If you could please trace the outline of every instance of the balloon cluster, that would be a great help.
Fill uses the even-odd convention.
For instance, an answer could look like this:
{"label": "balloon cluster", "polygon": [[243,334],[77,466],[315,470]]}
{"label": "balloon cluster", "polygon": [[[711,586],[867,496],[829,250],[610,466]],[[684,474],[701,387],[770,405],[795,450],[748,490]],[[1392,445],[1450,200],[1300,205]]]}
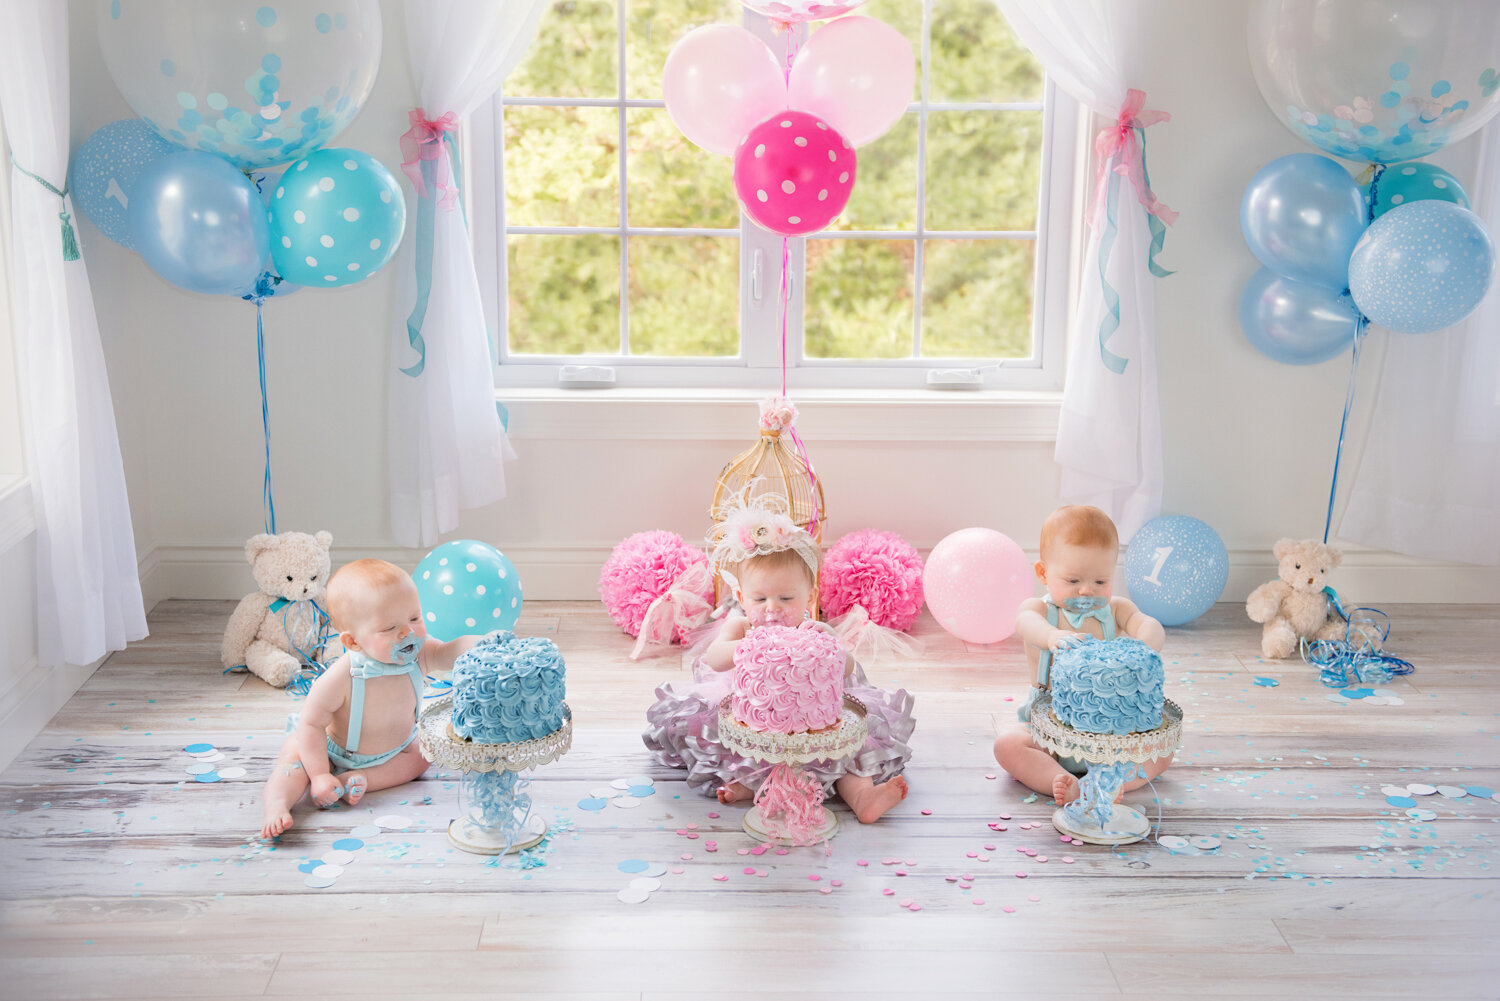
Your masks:
{"label": "balloon cluster", "polygon": [[[767,45],[743,27],[713,24],[692,30],[673,47],[666,61],[663,82],[664,101],[676,125],[688,139],[711,153],[733,156],[735,192],[746,214],[761,227],[780,236],[804,236],[825,229],[846,206],[858,172],[855,148],[882,136],[904,112],[912,96],[915,73],[912,49],[902,34],[879,20],[857,16],[835,19],[811,35],[786,70]],[[858,3],[749,2],[745,5],[785,25],[843,14]]]}
{"label": "balloon cluster", "polygon": [[1454,325],[1475,309],[1488,290],[1496,256],[1489,236],[1457,179],[1435,165],[1410,162],[1475,131],[1500,110],[1500,82],[1491,63],[1500,42],[1500,27],[1489,4],[1473,0],[1328,0],[1315,6],[1291,0],[1262,0],[1250,10],[1247,38],[1256,80],[1270,108],[1300,138],[1330,154],[1372,162],[1363,185],[1326,155],[1296,154],[1273,160],[1253,177],[1242,199],[1241,223],[1246,242],[1264,266],[1249,282],[1241,300],[1240,321],[1251,344],[1275,360],[1305,365],[1332,358],[1353,344],[1366,320],[1401,333],[1425,333]]}
{"label": "balloon cluster", "polygon": [[[187,0],[154,3],[108,0],[99,4],[98,31],[106,65],[129,106],[141,117],[104,125],[83,143],[70,166],[70,187],[80,208],[108,238],[137,251],[160,276],[189,291],[264,299],[306,286],[333,287],[360,282],[390,261],[404,231],[405,205],[398,183],[382,164],[358,150],[321,148],[353,119],[373,85],[381,50],[381,21],[378,0],[331,0],[313,12],[261,2],[197,3]],[[296,161],[283,171],[266,169]]]}

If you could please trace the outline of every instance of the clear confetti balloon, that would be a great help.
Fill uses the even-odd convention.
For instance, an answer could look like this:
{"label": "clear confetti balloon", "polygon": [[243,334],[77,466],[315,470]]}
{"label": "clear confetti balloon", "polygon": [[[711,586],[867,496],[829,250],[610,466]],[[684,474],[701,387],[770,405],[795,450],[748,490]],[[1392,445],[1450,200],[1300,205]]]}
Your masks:
{"label": "clear confetti balloon", "polygon": [[100,47],[110,73],[129,106],[159,134],[183,147],[219,155],[246,169],[290,161],[332,140],[355,116],[374,83],[381,52],[382,26],[378,0],[326,0],[320,4],[179,0],[99,0],[97,21]]}
{"label": "clear confetti balloon", "polygon": [[1222,592],[1228,580],[1228,557],[1226,547],[1215,531],[1202,520],[1186,516],[1160,516],[1146,523],[1130,541],[1124,564],[1130,598],[1141,610],[1166,626],[1180,625],[1197,618],[1210,609]]}
{"label": "clear confetti balloon", "polygon": [[1319,149],[1346,159],[1390,163],[1423,157],[1478,130],[1500,110],[1500,19],[1493,0],[1257,0],[1249,9],[1247,40],[1254,77],[1270,109],[1295,135]]}
{"label": "clear confetti balloon", "polygon": [[1494,270],[1494,247],[1480,217],[1452,202],[1425,200],[1397,206],[1375,220],[1356,245],[1349,263],[1349,288],[1356,305],[1370,321],[1391,330],[1406,333],[1426,333],[1454,325],[1474,310],[1489,290]]}
{"label": "clear confetti balloon", "polygon": [[777,22],[792,24],[838,17],[862,5],[865,0],[835,0],[831,2],[818,2],[814,0],[741,0],[744,7],[768,17]]}
{"label": "clear confetti balloon", "polygon": [[277,272],[293,284],[325,288],[354,284],[372,275],[392,259],[404,231],[405,203],[397,180],[379,161],[356,149],[332,148],[317,151],[289,167],[276,184],[269,203],[271,254]]}
{"label": "clear confetti balloon", "polygon": [[518,619],[522,608],[522,586],[516,569],[502,553],[489,544],[475,540],[458,540],[437,546],[420,562],[413,573],[429,634],[445,641],[464,635],[483,635],[497,629],[511,629]]}
{"label": "clear confetti balloon", "polygon": [[141,172],[152,163],[179,149],[162,138],[141,120],[132,118],[111,123],[98,129],[81,144],[70,165],[68,188],[74,202],[91,222],[109,239],[129,249],[136,249],[129,228],[128,208],[130,195]]}

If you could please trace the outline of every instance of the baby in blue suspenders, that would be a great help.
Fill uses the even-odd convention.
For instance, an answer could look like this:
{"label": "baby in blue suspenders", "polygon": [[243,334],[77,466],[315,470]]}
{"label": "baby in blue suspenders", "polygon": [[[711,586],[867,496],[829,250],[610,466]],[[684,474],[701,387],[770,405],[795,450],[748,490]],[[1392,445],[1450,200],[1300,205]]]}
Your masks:
{"label": "baby in blue suspenders", "polygon": [[342,567],[328,582],[327,599],[331,617],[346,651],[312,684],[301,712],[288,717],[288,735],[263,794],[264,820],[261,837],[276,837],[292,826],[291,808],[310,786],[313,801],[322,808],[342,798],[353,806],[366,793],[417,779],[429,766],[415,742],[417,716],[422,698],[424,673],[450,670],[458,656],[478,640],[471,635],[446,642],[428,641],[416,587],[407,572],[383,560],[361,559]]}
{"label": "baby in blue suspenders", "polygon": [[[1047,594],[1022,602],[1015,628],[1025,645],[1034,685],[1017,713],[1023,724],[1029,720],[1031,703],[1046,685],[1053,653],[1091,638],[1104,640],[1128,635],[1160,652],[1166,637],[1162,625],[1126,599],[1112,596],[1112,584],[1119,548],[1117,529],[1109,516],[1095,506],[1073,505],[1057,509],[1047,518],[1041,530],[1040,557],[1033,567]],[[1028,725],[1006,731],[994,742],[995,759],[1013,777],[1035,791],[1051,795],[1062,806],[1079,795],[1078,778],[1088,770],[1084,762],[1071,758],[1058,758],[1035,743]],[[1171,762],[1165,756],[1145,765],[1147,778],[1156,778]],[[1125,785],[1127,791],[1145,783],[1144,777]]]}

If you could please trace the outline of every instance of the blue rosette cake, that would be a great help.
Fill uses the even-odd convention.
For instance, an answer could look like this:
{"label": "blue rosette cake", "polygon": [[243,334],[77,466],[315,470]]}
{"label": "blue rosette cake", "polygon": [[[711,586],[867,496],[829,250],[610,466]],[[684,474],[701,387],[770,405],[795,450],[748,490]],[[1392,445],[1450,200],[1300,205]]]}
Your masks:
{"label": "blue rosette cake", "polygon": [[1124,734],[1155,730],[1163,725],[1164,672],[1160,656],[1146,644],[1131,638],[1089,641],[1055,653],[1050,675],[1052,709],[1058,720],[1077,731],[1099,734]]}
{"label": "blue rosette cake", "polygon": [[564,720],[565,663],[555,643],[542,637],[519,638],[509,631],[500,630],[486,636],[456,661],[452,675],[453,698],[450,722],[455,735],[479,743],[512,743],[542,738],[561,728]]}

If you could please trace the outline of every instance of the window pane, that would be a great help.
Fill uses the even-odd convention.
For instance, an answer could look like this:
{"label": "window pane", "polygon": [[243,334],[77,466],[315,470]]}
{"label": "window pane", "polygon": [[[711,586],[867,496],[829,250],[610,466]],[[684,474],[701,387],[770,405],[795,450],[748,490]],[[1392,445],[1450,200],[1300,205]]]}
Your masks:
{"label": "window pane", "polygon": [[913,114],[904,115],[884,136],[857,150],[857,168],[855,186],[848,204],[831,228],[838,230],[893,230],[912,231],[916,229],[917,153],[918,118]]}
{"label": "window pane", "polygon": [[992,0],[934,0],[931,17],[931,57],[930,100],[939,103],[976,102],[1040,102],[1043,98],[1043,74],[1040,64],[1016,38]]}
{"label": "window pane", "polygon": [[922,356],[928,358],[1023,358],[1032,355],[1031,316],[1033,280],[1034,242],[1027,240],[933,240],[926,243],[924,262],[923,335]]}
{"label": "window pane", "polygon": [[619,226],[618,116],[612,108],[515,107],[505,108],[505,178],[507,226]]}
{"label": "window pane", "polygon": [[629,225],[640,227],[681,227],[738,228],[739,208],[733,191],[731,158],[710,155],[684,138],[664,109],[628,109],[627,114],[628,143],[627,156]]}
{"label": "window pane", "polygon": [[618,353],[619,344],[619,290],[620,238],[596,235],[550,236],[522,236],[508,237],[508,348],[511,353],[557,354]]}
{"label": "window pane", "polygon": [[742,6],[734,0],[630,0],[627,9],[627,32],[626,83],[627,97],[634,99],[660,99],[663,68],[670,49],[691,29],[713,23],[740,25]]}
{"label": "window pane", "polygon": [[974,112],[933,112],[928,119],[928,175],[926,189],[926,228],[937,230],[1035,230],[1041,165],[1042,116],[1040,112]]}
{"label": "window pane", "polygon": [[611,98],[617,96],[617,58],[618,36],[616,6],[613,0],[570,0],[552,3],[542,17],[538,35],[521,65],[507,78],[503,91],[506,96]]}
{"label": "window pane", "polygon": [[676,357],[733,357],[739,353],[739,242],[737,238],[693,237],[631,237],[629,243],[629,317],[631,354]]}
{"label": "window pane", "polygon": [[806,242],[805,355],[810,358],[863,359],[908,358],[912,356],[914,242],[908,241],[881,241],[865,239],[822,240],[810,239]]}

